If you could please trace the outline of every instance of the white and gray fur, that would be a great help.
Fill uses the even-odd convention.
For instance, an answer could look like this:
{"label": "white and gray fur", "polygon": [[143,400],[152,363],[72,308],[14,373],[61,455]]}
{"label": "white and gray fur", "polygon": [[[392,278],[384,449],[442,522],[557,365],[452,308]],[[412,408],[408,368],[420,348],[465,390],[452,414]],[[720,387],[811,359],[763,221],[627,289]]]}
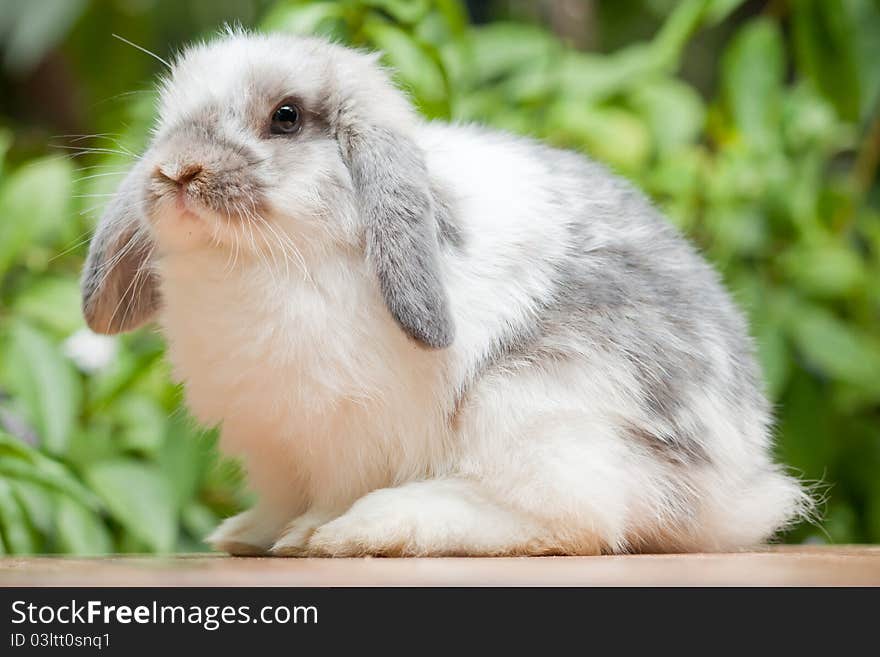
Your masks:
{"label": "white and gray fur", "polygon": [[[198,419],[222,426],[221,448],[242,458],[259,501],[254,508],[224,522],[209,539],[220,549],[239,554],[312,555],[498,555],[737,549],[767,539],[809,510],[809,497],[771,458],[771,418],[745,323],[709,266],[634,187],[582,156],[482,128],[422,122],[373,56],[314,39],[233,33],[183,52],[163,86],[159,119],[150,147],[122,185],[98,229],[83,278],[84,310],[90,325],[101,333],[128,330],[156,317],[168,341],[170,359]],[[288,97],[302,108],[303,124],[295,135],[271,135],[267,129],[274,107]]]}

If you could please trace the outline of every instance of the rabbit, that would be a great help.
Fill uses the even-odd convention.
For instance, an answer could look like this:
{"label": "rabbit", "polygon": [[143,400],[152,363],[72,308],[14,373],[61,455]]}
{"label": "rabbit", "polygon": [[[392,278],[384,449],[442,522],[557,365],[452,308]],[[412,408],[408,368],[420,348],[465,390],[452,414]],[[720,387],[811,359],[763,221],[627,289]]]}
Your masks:
{"label": "rabbit", "polygon": [[221,428],[220,448],[241,461],[258,502],[251,509],[224,521],[207,540],[217,549],[235,555],[316,556],[498,556],[737,550],[768,540],[809,511],[810,496],[772,457],[772,421],[746,323],[710,266],[634,186],[585,156],[486,128],[422,120],[376,55],[311,37],[254,34],[238,29],[182,51],[159,87],[158,119],[146,152],[134,163],[96,227],[82,277],[84,315],[91,330],[112,335],[157,320],[173,371],[198,422]]}

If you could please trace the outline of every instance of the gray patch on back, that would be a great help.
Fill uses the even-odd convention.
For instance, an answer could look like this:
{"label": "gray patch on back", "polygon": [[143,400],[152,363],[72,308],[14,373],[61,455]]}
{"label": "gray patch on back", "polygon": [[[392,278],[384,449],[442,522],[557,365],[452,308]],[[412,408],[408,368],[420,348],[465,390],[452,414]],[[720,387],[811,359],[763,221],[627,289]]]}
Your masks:
{"label": "gray patch on back", "polygon": [[[643,410],[644,424],[625,417],[621,437],[671,463],[709,463],[711,459],[706,446],[711,440],[706,425],[688,405],[693,397],[707,392],[727,406],[727,414],[748,438],[750,428],[767,421],[768,413],[744,320],[720,284],[717,274],[654,208],[644,196],[600,166],[576,154],[520,139],[554,176],[553,196],[558,213],[569,217],[568,253],[555,264],[555,285],[547,298],[532,300],[539,309],[528,324],[511,326],[487,354],[478,372],[461,393],[485,371],[542,365],[554,361],[576,361],[591,353],[602,353],[607,360],[619,363],[621,385]],[[726,362],[712,361],[721,353]]]}

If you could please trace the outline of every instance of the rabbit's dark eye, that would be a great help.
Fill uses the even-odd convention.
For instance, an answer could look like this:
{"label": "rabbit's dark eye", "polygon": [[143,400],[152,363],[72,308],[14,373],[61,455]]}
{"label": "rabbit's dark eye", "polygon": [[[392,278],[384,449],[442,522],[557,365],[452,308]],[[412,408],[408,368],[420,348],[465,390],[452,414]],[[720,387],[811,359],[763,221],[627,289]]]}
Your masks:
{"label": "rabbit's dark eye", "polygon": [[285,135],[293,134],[299,130],[301,119],[301,113],[299,109],[295,104],[288,102],[283,102],[273,113],[271,119],[270,131],[272,134]]}

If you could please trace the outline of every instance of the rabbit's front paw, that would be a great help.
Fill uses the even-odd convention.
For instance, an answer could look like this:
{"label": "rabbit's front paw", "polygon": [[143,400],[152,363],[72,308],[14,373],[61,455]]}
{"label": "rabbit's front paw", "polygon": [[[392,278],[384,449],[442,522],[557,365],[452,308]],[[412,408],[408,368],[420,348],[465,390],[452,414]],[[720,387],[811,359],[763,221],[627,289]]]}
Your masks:
{"label": "rabbit's front paw", "polygon": [[278,532],[279,521],[259,508],[254,508],[224,520],[205,540],[209,544],[216,550],[225,552],[234,556],[262,556],[267,554]]}
{"label": "rabbit's front paw", "polygon": [[280,536],[272,546],[270,551],[273,556],[286,557],[308,556],[307,545],[315,530],[340,514],[321,510],[310,510],[291,521],[281,532]]}
{"label": "rabbit's front paw", "polygon": [[388,489],[374,492],[358,501],[345,514],[315,529],[308,540],[305,552],[312,556],[349,557],[372,555],[393,556],[402,556],[409,553],[415,536],[418,532],[418,516],[410,507],[405,496],[396,495]]}

